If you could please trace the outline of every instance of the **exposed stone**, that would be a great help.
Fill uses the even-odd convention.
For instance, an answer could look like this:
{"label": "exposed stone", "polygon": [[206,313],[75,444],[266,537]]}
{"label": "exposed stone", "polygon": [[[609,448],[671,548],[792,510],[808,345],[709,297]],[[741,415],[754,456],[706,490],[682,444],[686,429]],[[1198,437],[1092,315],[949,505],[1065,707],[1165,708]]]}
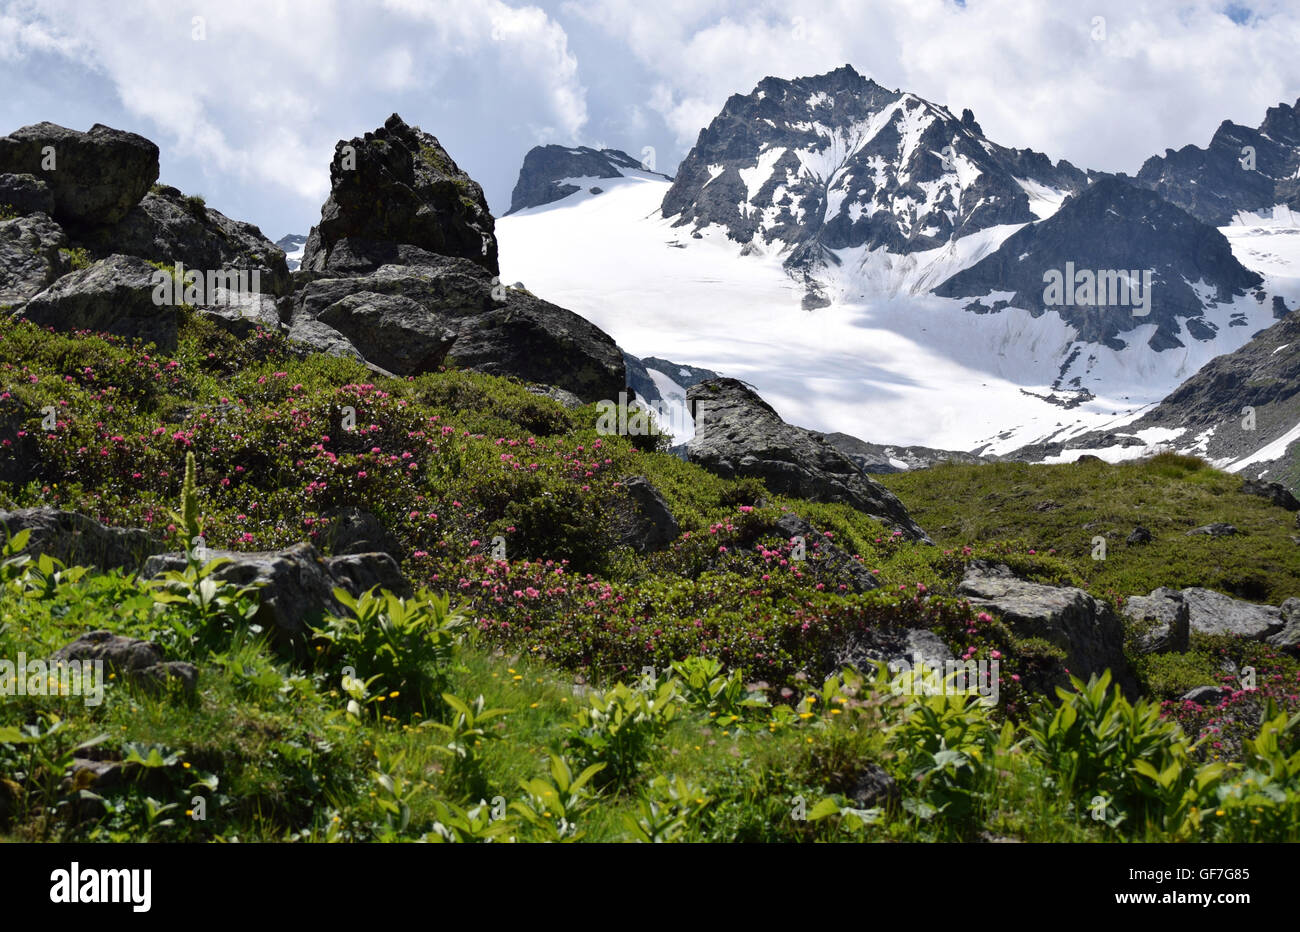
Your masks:
{"label": "exposed stone", "polygon": [[633,476],[621,480],[620,485],[626,494],[629,507],[615,516],[613,530],[618,543],[630,547],[639,554],[663,549],[678,537],[680,529],[664,497],[644,476]]}
{"label": "exposed stone", "polygon": [[371,274],[306,281],[296,297],[289,337],[316,350],[355,357],[398,375],[420,374],[447,365],[553,385],[587,402],[616,397],[626,384],[622,353],[608,335],[581,317],[526,293],[496,285],[488,274],[469,260],[429,255],[423,265],[386,265]]}
{"label": "exposed stone", "polygon": [[318,270],[330,269],[334,245],[346,238],[388,244],[409,244],[436,254],[468,258],[496,276],[498,268],[494,222],[480,186],[461,170],[435,137],[405,123],[396,113],[378,130],[336,145],[331,168],[331,193],[322,208],[321,221],[309,234],[301,267]]}
{"label": "exposed stone", "polygon": [[1131,546],[1149,543],[1152,541],[1152,533],[1146,528],[1140,525],[1135,527],[1126,539],[1126,543]]}
{"label": "exposed stone", "polygon": [[385,553],[396,558],[401,555],[401,549],[395,538],[371,511],[352,506],[327,510],[320,517],[328,522],[327,529],[318,543],[333,555],[377,553]]}
{"label": "exposed stone", "polygon": [[83,269],[66,274],[30,300],[17,313],[41,326],[49,326],[61,330],[90,330],[153,342],[163,353],[176,350],[178,322],[176,306],[154,303],[153,273],[157,270],[142,258],[114,254]]}
{"label": "exposed stone", "polygon": [[1219,522],[1193,529],[1187,532],[1187,536],[1200,535],[1206,535],[1214,537],[1231,536],[1240,533],[1236,527],[1228,523]]}
{"label": "exposed stone", "polygon": [[[158,177],[160,151],[154,143],[138,135],[96,124],[87,132],[81,132],[46,122],[21,128],[7,137],[0,137],[0,173],[32,174],[51,187],[54,200],[54,216],[61,222],[94,225],[117,222],[143,198]],[[47,159],[50,154],[55,159],[52,167]]]}
{"label": "exposed stone", "polygon": [[283,251],[268,240],[255,225],[231,219],[171,186],[156,186],[118,222],[87,231],[79,238],[97,257],[114,253],[132,255],[174,267],[177,262],[207,278],[209,273],[223,272],[246,273],[240,291],[276,295],[287,294],[290,283],[290,275]]}
{"label": "exposed stone", "polygon": [[1279,611],[1283,624],[1282,629],[1273,634],[1267,636],[1265,640],[1272,645],[1289,651],[1296,652],[1300,651],[1300,598],[1292,597],[1284,601],[1280,607]]}
{"label": "exposed stone", "polygon": [[83,565],[105,570],[138,568],[147,557],[162,550],[164,546],[143,529],[109,527],[78,513],[59,510],[49,506],[0,512],[0,523],[11,536],[25,530],[30,531],[30,537],[22,553],[30,555],[47,554],[70,566]]}
{"label": "exposed stone", "polygon": [[1222,687],[1210,685],[1203,685],[1192,689],[1180,697],[1180,701],[1191,702],[1201,705],[1217,705],[1232,694],[1232,690]]}
{"label": "exposed stone", "polygon": [[44,213],[51,216],[54,211],[54,196],[48,184],[34,175],[26,173],[17,174],[0,174],[0,211],[10,207],[18,214]]}
{"label": "exposed stone", "polygon": [[[208,550],[208,559],[225,558],[231,561],[214,570],[214,577],[241,587],[259,586],[259,609],[254,621],[277,636],[290,638],[302,634],[326,614],[345,611],[333,596],[334,587],[341,587],[355,596],[377,585],[403,596],[411,596],[412,589],[392,557],[383,553],[352,554],[324,558],[312,544],[299,543],[278,551],[250,552]],[[168,553],[149,557],[141,573],[146,578],[185,568],[186,560],[183,553]]]}
{"label": "exposed stone", "polygon": [[1278,607],[1239,600],[1218,592],[1198,587],[1184,588],[1181,593],[1189,608],[1191,630],[1210,635],[1232,635],[1255,639],[1264,639],[1279,632],[1283,626],[1283,621]]}
{"label": "exposed stone", "polygon": [[40,213],[0,221],[0,310],[20,305],[54,283],[66,271],[67,261],[59,252],[69,244],[63,230],[45,214]]}
{"label": "exposed stone", "polygon": [[902,532],[907,538],[928,541],[924,531],[911,519],[900,501],[850,459],[815,433],[788,424],[750,388],[736,379],[722,378],[703,381],[687,389],[687,400],[694,411],[696,434],[686,447],[688,459],[725,478],[748,476],[760,478],[775,492],[815,501],[846,503]]}
{"label": "exposed stone", "polygon": [[1290,511],[1300,511],[1300,501],[1285,487],[1279,483],[1255,479],[1246,479],[1240,490],[1244,494],[1254,495],[1269,500],[1272,504]]}
{"label": "exposed stone", "polygon": [[1123,613],[1136,622],[1154,622],[1153,626],[1139,634],[1137,649],[1139,653],[1154,653],[1185,652],[1189,648],[1190,626],[1190,610],[1180,591],[1160,587],[1147,596],[1131,596],[1124,602]]}
{"label": "exposed stone", "polygon": [[1065,651],[1070,672],[1084,679],[1109,669],[1116,684],[1130,694],[1136,691],[1136,681],[1123,652],[1123,624],[1105,603],[1074,587],[1058,587],[1027,581],[1016,577],[1008,567],[976,561],[969,566],[959,586],[959,593],[970,597],[971,604],[994,610],[1018,637],[1039,637]]}

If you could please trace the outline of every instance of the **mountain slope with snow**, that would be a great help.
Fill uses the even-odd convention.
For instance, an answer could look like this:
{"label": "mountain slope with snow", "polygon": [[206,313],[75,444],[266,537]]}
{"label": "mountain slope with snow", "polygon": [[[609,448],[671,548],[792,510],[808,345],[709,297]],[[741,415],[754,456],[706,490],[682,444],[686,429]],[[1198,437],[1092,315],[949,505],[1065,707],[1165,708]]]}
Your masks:
{"label": "mountain slope with snow", "polygon": [[[875,84],[846,67],[811,79],[765,79],[749,95],[735,95],[705,130],[671,182],[642,170],[580,186],[562,198],[516,211],[500,222],[498,233],[508,256],[502,276],[590,318],[636,357],[659,356],[700,366],[751,383],[789,422],[828,433],[842,432],[872,444],[966,451],[985,456],[1057,455],[1077,437],[1115,435],[1148,412],[1214,357],[1234,352],[1295,306],[1300,296],[1300,228],[1289,215],[1236,214],[1236,225],[1215,230],[1128,179],[1083,171],[1029,150],[1009,150],[985,138],[974,118]],[[1046,301],[1043,275],[1074,260],[1099,277],[1116,270],[1153,273],[1148,313],[1075,301]],[[1119,457],[1135,456],[1172,435],[1160,426],[1122,440]]]}

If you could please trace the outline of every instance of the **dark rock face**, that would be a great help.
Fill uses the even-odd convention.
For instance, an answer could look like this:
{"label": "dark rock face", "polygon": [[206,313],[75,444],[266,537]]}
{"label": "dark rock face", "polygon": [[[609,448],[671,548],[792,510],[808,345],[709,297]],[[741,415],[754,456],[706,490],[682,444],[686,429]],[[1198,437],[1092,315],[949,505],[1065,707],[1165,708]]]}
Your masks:
{"label": "dark rock face", "polygon": [[[143,198],[159,175],[159,151],[156,145],[143,137],[97,124],[84,133],[46,122],[21,128],[7,137],[0,137],[0,173],[35,175],[50,187],[54,200],[54,217],[62,223],[94,225],[117,222]],[[54,169],[48,170],[47,147],[53,147]]]}
{"label": "dark rock face", "polygon": [[1123,651],[1123,625],[1107,605],[1077,588],[1051,586],[1019,579],[1004,564],[992,565],[977,561],[969,565],[958,592],[969,597],[972,604],[995,610],[1018,636],[1042,638],[1065,651],[1070,672],[1084,679],[1109,669],[1116,684],[1130,694],[1136,691],[1136,681]]}
{"label": "dark rock face", "polygon": [[44,213],[38,213],[0,221],[0,309],[20,305],[52,284],[66,271],[67,261],[60,255],[60,250],[68,245],[68,240],[62,229]]}
{"label": "dark rock face", "polygon": [[[626,170],[644,171],[642,164],[626,153],[615,149],[598,150],[587,147],[571,148],[559,145],[536,146],[526,154],[512,197],[508,215],[520,210],[552,203],[581,190],[578,185],[566,182],[566,179],[596,178],[607,179],[623,177]],[[600,188],[593,188],[592,193],[601,193]]]}
{"label": "dark rock face", "polygon": [[1125,615],[1137,622],[1154,622],[1150,629],[1140,634],[1137,648],[1140,653],[1155,653],[1184,652],[1188,650],[1190,633],[1190,609],[1181,592],[1162,587],[1155,590],[1148,596],[1132,596],[1125,601],[1123,611]]}
{"label": "dark rock face", "polygon": [[331,194],[322,208],[321,222],[310,233],[301,267],[321,271],[333,269],[332,254],[339,240],[350,239],[379,244],[408,244],[436,254],[467,258],[496,275],[498,268],[494,222],[480,186],[458,167],[435,137],[405,123],[396,113],[379,130],[337,144],[331,167]]}
{"label": "dark rock face", "polygon": [[[255,621],[282,638],[301,635],[327,613],[342,613],[344,609],[333,596],[334,587],[341,587],[356,597],[376,584],[401,596],[411,596],[412,589],[392,557],[383,553],[353,554],[323,558],[312,544],[300,543],[279,551],[245,552],[209,550],[209,559],[223,557],[231,560],[213,573],[217,578],[241,587],[259,586],[260,606]],[[183,553],[169,553],[149,557],[140,574],[146,578],[184,569],[187,562]]]}
{"label": "dark rock face", "polygon": [[173,352],[177,345],[177,314],[175,305],[155,304],[153,275],[157,270],[142,258],[114,255],[62,277],[30,300],[16,313],[41,326],[49,326],[61,330],[88,330],[151,341],[163,352]]}
{"label": "dark rock face", "polygon": [[1132,546],[1150,543],[1153,538],[1151,532],[1146,528],[1142,526],[1135,526],[1134,530],[1130,533],[1126,539],[1126,544]]}
{"label": "dark rock face", "polygon": [[[724,225],[730,238],[739,243],[777,244],[789,250],[788,267],[809,270],[824,261],[824,250],[865,245],[902,253],[934,248],[954,237],[999,224],[1034,221],[1027,193],[1014,179],[1025,178],[1066,190],[1081,189],[1088,177],[1065,161],[1054,166],[1044,155],[1027,150],[1009,150],[987,141],[974,119],[960,120],[946,109],[909,94],[887,90],[846,65],[827,74],[790,80],[767,77],[748,95],[733,95],[699,138],[683,163],[662,205],[663,216],[697,229],[713,223]],[[914,209],[897,211],[894,204],[903,199],[914,201]],[[969,179],[963,187],[959,180],[958,166]]]}
{"label": "dark rock face", "polygon": [[267,239],[255,225],[233,220],[195,200],[188,199],[175,187],[159,186],[148,193],[117,222],[84,233],[80,238],[96,256],[118,253],[136,256],[170,265],[180,262],[187,268],[203,272],[229,269],[249,273],[258,272],[259,292],[278,295],[286,294],[289,286],[289,270],[282,250]]}
{"label": "dark rock face", "polygon": [[22,552],[30,555],[47,554],[67,564],[92,566],[102,570],[122,569],[136,569],[151,555],[161,551],[164,547],[144,529],[108,527],[84,515],[43,506],[12,511],[0,511],[0,525],[12,536],[24,530],[31,531],[28,543]]}
{"label": "dark rock face", "polygon": [[42,213],[49,215],[54,213],[55,203],[53,193],[47,183],[32,174],[22,173],[18,174],[0,174],[0,210],[11,209],[19,214]]}
{"label": "dark rock face", "polygon": [[165,660],[162,648],[152,642],[116,635],[106,630],[96,630],[88,633],[55,652],[50,659],[53,664],[75,661],[82,663],[101,661],[105,668],[125,676],[140,684],[152,687],[164,687],[170,683],[178,683],[183,691],[193,693],[197,686],[198,670],[193,664]]}
{"label": "dark rock face", "polygon": [[1243,484],[1240,490],[1244,494],[1249,494],[1267,499],[1271,503],[1288,511],[1300,511],[1300,502],[1292,493],[1279,483],[1252,479],[1248,479]]}
{"label": "dark rock face", "polygon": [[681,530],[664,497],[649,480],[639,475],[622,479],[620,485],[626,494],[628,506],[622,513],[615,515],[613,531],[618,543],[630,547],[639,554],[661,550],[678,538]]}
{"label": "dark rock face", "polygon": [[625,384],[622,354],[609,336],[581,317],[524,292],[497,285],[482,268],[469,260],[425,254],[422,265],[385,265],[369,275],[312,280],[296,294],[290,337],[323,352],[356,356],[399,376],[432,371],[445,364],[557,386],[587,401],[615,398]]}
{"label": "dark rock face", "polygon": [[686,447],[688,459],[725,478],[752,476],[762,479],[773,491],[814,501],[844,502],[898,530],[911,539],[928,540],[923,530],[913,521],[897,498],[869,477],[862,469],[815,433],[785,423],[776,412],[751,389],[737,380],[724,378],[701,382],[688,390],[687,399],[694,411],[696,434]]}
{"label": "dark rock face", "polygon": [[[1053,310],[1078,331],[1078,339],[1121,349],[1127,344],[1121,335],[1142,324],[1158,324],[1149,344],[1156,351],[1184,346],[1180,333],[1195,339],[1211,339],[1216,331],[1203,318],[1203,306],[1191,284],[1203,281],[1215,290],[1216,302],[1228,302],[1262,283],[1262,278],[1237,262],[1224,235],[1152,193],[1117,179],[1101,179],[1067,200],[1052,217],[1017,231],[991,254],[943,282],[933,293],[951,298],[985,298],[993,292],[1013,292],[1012,298],[989,306],[977,300],[966,307],[977,312],[995,311],[1009,305],[1027,310],[1036,317]],[[1150,286],[1140,290],[1149,302],[1142,308],[1130,290],[1127,299],[1116,284],[1098,288],[1092,296],[1081,295],[1070,305],[1065,294],[1050,296],[1045,276],[1054,272],[1062,277],[1109,272],[1138,273],[1150,269]],[[1137,285],[1145,278],[1128,276]]]}
{"label": "dark rock face", "polygon": [[1208,224],[1219,226],[1230,224],[1239,211],[1261,211],[1282,203],[1300,211],[1300,111],[1300,99],[1294,105],[1280,104],[1269,109],[1257,130],[1224,120],[1205,149],[1192,145],[1147,159],[1134,180]]}

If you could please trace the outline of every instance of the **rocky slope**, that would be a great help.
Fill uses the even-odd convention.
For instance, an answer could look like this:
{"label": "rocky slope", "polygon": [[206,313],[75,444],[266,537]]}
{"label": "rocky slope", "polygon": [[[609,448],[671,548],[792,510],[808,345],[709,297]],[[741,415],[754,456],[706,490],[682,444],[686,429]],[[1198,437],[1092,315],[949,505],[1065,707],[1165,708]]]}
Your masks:
{"label": "rocky slope", "polygon": [[1143,164],[1134,181],[1213,226],[1229,225],[1241,213],[1266,213],[1279,204],[1300,212],[1300,99],[1293,105],[1282,103],[1268,110],[1258,129],[1223,121],[1205,149],[1191,144],[1177,150],[1167,149],[1164,156],[1153,156]]}
{"label": "rocky slope", "polygon": [[662,206],[663,216],[698,229],[717,224],[736,242],[766,246],[775,244],[788,252],[788,266],[813,270],[828,258],[825,251],[857,246],[882,247],[899,254],[925,250],[993,225],[1031,222],[1036,216],[1029,191],[1038,186],[1056,191],[1075,191],[1087,184],[1087,175],[1065,161],[1055,164],[1038,152],[1001,148],[987,139],[969,109],[956,118],[948,109],[899,90],[887,90],[846,65],[825,75],[789,80],[766,78],[748,95],[733,95],[701,135],[682,164]]}
{"label": "rocky slope", "polygon": [[[1078,340],[1123,349],[1127,342],[1121,335],[1144,325],[1156,325],[1145,341],[1156,351],[1185,346],[1184,339],[1209,340],[1215,335],[1218,326],[1203,319],[1206,306],[1229,304],[1261,284],[1263,278],[1247,269],[1234,257],[1227,239],[1218,231],[1152,193],[1117,179],[1101,179],[1067,200],[1053,216],[1015,232],[996,251],[939,285],[934,294],[956,298],[980,298],[965,307],[980,314],[1010,306],[1022,308],[1037,316],[1053,309],[1076,330]],[[1051,293],[1052,274],[1061,275],[1061,293]],[[1096,289],[1082,293],[1083,275],[1093,279]],[[1100,277],[1112,273],[1121,277],[1118,287]],[[1244,313],[1229,321],[1229,326],[1246,325]],[[1081,285],[1071,294],[1067,277]]]}
{"label": "rocky slope", "polygon": [[1040,445],[1018,451],[1009,458],[1036,460],[1045,456],[1070,457],[1069,451],[1104,451],[1130,447],[1144,452],[1150,445],[1144,437],[1164,436],[1164,447],[1200,456],[1216,465],[1247,476],[1277,481],[1294,491],[1300,491],[1300,313],[1293,311],[1236,351],[1216,357],[1171,394],[1139,418],[1113,430],[1086,432],[1061,443]]}
{"label": "rocky slope", "polygon": [[[0,306],[46,327],[99,330],[154,342],[162,349],[175,348],[179,307],[183,302],[241,336],[256,327],[285,334],[310,349],[351,356],[384,373],[414,375],[448,364],[548,384],[588,400],[616,397],[626,384],[621,353],[611,338],[575,314],[497,281],[494,224],[480,190],[431,136],[393,116],[376,132],[338,144],[331,170],[333,185],[319,224],[304,243],[303,269],[291,279],[284,252],[251,225],[228,218],[174,188],[157,185],[158,147],[141,137],[96,125],[88,134],[42,123],[0,139],[0,191],[7,199],[0,214]],[[168,266],[177,278],[174,299],[158,299],[156,263]],[[44,146],[53,146],[58,160],[55,171],[40,167]],[[201,287],[217,272],[245,273],[245,279],[221,277],[218,287]],[[187,272],[198,277],[194,293]]]}
{"label": "rocky slope", "polygon": [[551,204],[583,189],[579,182],[588,183],[589,192],[600,193],[596,180],[626,177],[630,172],[646,173],[670,180],[669,176],[653,172],[627,153],[616,149],[571,148],[558,145],[536,146],[526,154],[512,197],[508,215],[527,208]]}

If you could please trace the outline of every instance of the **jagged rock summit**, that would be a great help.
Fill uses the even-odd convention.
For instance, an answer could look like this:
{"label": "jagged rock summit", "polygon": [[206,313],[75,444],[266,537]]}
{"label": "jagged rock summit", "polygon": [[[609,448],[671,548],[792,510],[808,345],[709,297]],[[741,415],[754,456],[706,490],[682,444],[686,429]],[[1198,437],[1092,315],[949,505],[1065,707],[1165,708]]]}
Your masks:
{"label": "jagged rock summit", "polygon": [[776,244],[788,250],[787,267],[810,270],[831,259],[825,251],[860,246],[905,253],[931,249],[959,236],[999,224],[1031,222],[1036,218],[1024,181],[1072,192],[1085,186],[1089,176],[1065,161],[1054,164],[1039,152],[1003,148],[986,139],[969,109],[957,118],[948,109],[899,90],[888,90],[847,65],[826,74],[794,79],[764,78],[749,95],[733,95],[716,118],[700,134],[663,201],[662,215],[698,229],[718,223],[736,243]]}
{"label": "jagged rock summit", "polygon": [[332,190],[322,209],[320,223],[312,229],[304,250],[302,268],[317,271],[365,272],[412,255],[411,250],[470,259],[493,275],[499,272],[493,219],[480,186],[459,167],[434,136],[408,124],[393,113],[380,128],[361,137],[337,143],[330,169]]}

